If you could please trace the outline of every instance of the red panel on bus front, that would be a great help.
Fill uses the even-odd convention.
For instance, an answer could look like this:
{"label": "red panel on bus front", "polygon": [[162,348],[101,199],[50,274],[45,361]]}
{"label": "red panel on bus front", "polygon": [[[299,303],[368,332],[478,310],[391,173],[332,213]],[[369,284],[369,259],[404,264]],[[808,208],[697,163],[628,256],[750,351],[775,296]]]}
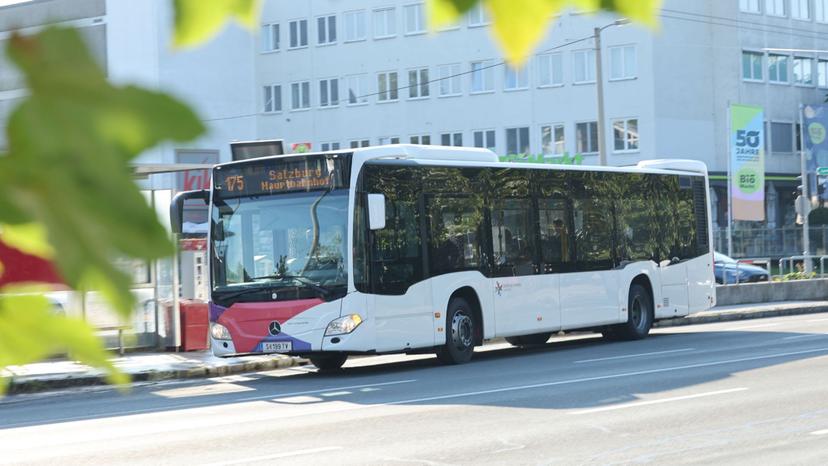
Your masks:
{"label": "red panel on bus front", "polygon": [[283,325],[289,320],[308,309],[323,303],[320,298],[298,300],[267,302],[241,302],[235,303],[225,310],[218,318],[218,323],[227,327],[231,334],[236,351],[240,353],[252,352],[262,339],[270,335],[269,330],[269,323],[275,320]]}

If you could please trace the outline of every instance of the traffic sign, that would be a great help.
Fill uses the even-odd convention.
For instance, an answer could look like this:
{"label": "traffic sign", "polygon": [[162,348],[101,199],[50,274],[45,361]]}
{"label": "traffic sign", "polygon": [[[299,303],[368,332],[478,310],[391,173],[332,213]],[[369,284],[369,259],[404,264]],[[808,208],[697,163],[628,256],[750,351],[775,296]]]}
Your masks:
{"label": "traffic sign", "polygon": [[818,167],[817,170],[817,175],[822,176],[828,176],[828,167]]}

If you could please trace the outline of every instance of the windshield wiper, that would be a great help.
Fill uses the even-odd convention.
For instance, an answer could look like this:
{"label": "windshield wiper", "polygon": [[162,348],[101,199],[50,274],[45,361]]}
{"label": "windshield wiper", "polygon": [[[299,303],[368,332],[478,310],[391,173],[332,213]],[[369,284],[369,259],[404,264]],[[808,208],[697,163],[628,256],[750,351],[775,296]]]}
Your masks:
{"label": "windshield wiper", "polygon": [[320,298],[325,298],[333,291],[303,276],[288,274],[274,274],[272,275],[253,277],[250,279],[255,280],[265,280],[269,279],[284,280],[290,280],[302,284],[315,291]]}
{"label": "windshield wiper", "polygon": [[231,299],[248,294],[258,292],[272,291],[273,287],[264,287],[258,286],[254,287],[249,287],[229,293],[220,297],[221,300],[226,300]]}

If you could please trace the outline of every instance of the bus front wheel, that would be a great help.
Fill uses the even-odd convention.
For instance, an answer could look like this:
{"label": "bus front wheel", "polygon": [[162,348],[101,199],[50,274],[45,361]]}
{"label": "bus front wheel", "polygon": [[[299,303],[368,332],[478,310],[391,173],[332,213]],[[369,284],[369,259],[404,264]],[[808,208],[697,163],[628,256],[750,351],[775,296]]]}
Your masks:
{"label": "bus front wheel", "polygon": [[327,372],[339,370],[344,364],[348,358],[348,354],[321,354],[308,357],[312,364],[318,368],[320,372]]}
{"label": "bus front wheel", "polygon": [[611,326],[603,331],[603,336],[610,340],[637,340],[645,338],[648,334],[652,326],[654,319],[654,313],[652,299],[649,293],[645,287],[636,283],[631,286],[629,295],[628,306],[628,319],[626,323]]}
{"label": "bus front wheel", "polygon": [[461,298],[456,298],[451,300],[447,309],[446,322],[446,343],[437,351],[437,356],[440,361],[445,364],[460,364],[468,362],[471,359],[474,348],[475,323],[473,311],[466,301]]}

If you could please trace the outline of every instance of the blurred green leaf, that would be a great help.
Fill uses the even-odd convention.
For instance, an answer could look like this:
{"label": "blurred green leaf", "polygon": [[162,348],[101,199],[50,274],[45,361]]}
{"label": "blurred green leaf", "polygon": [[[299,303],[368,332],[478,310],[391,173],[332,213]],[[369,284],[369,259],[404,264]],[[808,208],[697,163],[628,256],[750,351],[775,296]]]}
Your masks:
{"label": "blurred green leaf", "polygon": [[[104,370],[110,383],[120,385],[128,383],[129,378],[114,367],[109,359],[109,354],[87,324],[82,320],[68,317],[55,313],[51,303],[42,294],[42,289],[27,287],[5,287],[0,292],[0,368],[31,363],[55,354],[67,353],[71,359],[78,360]],[[0,394],[7,382],[0,379]]]}
{"label": "blurred green leaf", "polygon": [[503,49],[504,57],[512,66],[521,66],[546,33],[551,17],[565,9],[571,7],[582,11],[593,12],[604,10],[617,13],[621,16],[652,26],[656,24],[656,19],[662,0],[436,0],[428,0],[430,24],[432,28],[439,28],[456,22],[460,16],[480,2],[491,17],[493,25],[493,33]]}
{"label": "blurred green leaf", "polygon": [[13,35],[8,51],[9,56],[25,75],[30,95],[10,116],[8,127],[9,155],[0,158],[0,204],[12,206],[8,213],[0,208],[0,223],[13,224],[37,222],[45,226],[55,253],[53,258],[62,276],[72,288],[100,289],[122,315],[129,315],[135,299],[129,290],[131,279],[112,264],[113,257],[124,256],[151,260],[173,254],[173,246],[166,232],[133,181],[128,162],[141,152],[165,140],[190,140],[205,130],[191,109],[166,95],[129,86],[121,88],[112,86],[92,58],[75,30],[51,27],[34,36]]}
{"label": "blurred green leaf", "polygon": [[257,25],[260,8],[260,0],[212,0],[207,4],[202,0],[174,0],[175,16],[175,27],[174,42],[176,46],[185,47],[197,45],[207,40],[216,34],[224,25],[228,18],[234,18],[242,24],[252,29]]}

